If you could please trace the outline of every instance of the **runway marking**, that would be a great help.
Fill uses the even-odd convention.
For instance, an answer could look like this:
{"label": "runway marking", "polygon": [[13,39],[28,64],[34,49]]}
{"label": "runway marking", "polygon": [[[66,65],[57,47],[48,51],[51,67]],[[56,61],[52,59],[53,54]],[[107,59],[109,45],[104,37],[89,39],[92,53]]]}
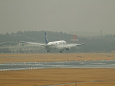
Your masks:
{"label": "runway marking", "polygon": [[43,69],[48,68],[115,68],[115,60],[108,60],[110,61],[106,60],[95,61],[93,60],[88,61],[84,60],[86,61],[70,61],[56,62],[9,62],[1,63],[0,66],[0,71],[4,71],[15,70],[22,70],[37,69],[42,69],[45,68]]}

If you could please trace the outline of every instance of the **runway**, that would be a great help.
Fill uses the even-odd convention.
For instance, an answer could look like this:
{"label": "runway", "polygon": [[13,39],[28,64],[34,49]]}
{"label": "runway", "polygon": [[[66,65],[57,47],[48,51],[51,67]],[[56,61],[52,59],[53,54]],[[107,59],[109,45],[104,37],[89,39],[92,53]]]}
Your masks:
{"label": "runway", "polygon": [[5,63],[7,62],[4,63],[0,63],[0,71],[4,71],[15,70],[20,70],[35,69],[39,69],[54,68],[115,68],[115,60],[108,60],[110,61],[106,60],[101,60],[97,61],[70,61],[56,62],[9,62]]}

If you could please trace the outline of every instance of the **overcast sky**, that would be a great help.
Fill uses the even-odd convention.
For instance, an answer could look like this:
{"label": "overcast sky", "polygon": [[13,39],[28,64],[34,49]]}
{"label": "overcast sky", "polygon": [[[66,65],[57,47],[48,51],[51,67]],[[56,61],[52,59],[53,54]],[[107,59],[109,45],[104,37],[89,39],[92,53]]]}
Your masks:
{"label": "overcast sky", "polygon": [[0,33],[12,32],[23,31],[33,31],[46,30],[57,31],[61,32],[61,31],[69,33],[82,32],[92,32],[97,33],[101,31],[101,30],[105,33],[106,33],[110,34],[111,33],[115,34],[115,0],[0,0]]}

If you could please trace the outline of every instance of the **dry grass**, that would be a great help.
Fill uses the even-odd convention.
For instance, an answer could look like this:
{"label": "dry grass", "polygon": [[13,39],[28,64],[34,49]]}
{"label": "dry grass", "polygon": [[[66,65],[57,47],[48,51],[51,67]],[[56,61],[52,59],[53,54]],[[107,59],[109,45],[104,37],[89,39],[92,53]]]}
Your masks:
{"label": "dry grass", "polygon": [[73,69],[75,68],[61,68],[55,69],[55,68],[53,69],[45,69],[31,70],[15,71],[1,71],[0,74],[0,86],[34,86],[47,85],[56,84],[67,83],[82,82],[91,81],[102,80],[101,82],[97,82],[81,83],[77,83],[77,86],[115,86],[115,70],[114,68],[108,69],[101,69],[93,68],[95,69],[88,68],[84,69],[86,68],[81,69],[79,68]]}
{"label": "dry grass", "polygon": [[65,53],[67,54],[0,54],[0,62],[41,62],[56,61],[70,61],[85,60],[115,60],[115,54],[113,53],[75,53],[69,54]]}

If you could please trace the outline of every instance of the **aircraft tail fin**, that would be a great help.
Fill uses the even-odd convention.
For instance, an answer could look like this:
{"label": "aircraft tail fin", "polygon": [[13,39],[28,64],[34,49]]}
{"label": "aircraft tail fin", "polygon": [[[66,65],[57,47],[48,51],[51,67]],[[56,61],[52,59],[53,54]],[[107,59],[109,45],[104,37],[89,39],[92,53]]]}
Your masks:
{"label": "aircraft tail fin", "polygon": [[48,43],[48,41],[46,31],[45,33],[45,41],[47,45]]}

